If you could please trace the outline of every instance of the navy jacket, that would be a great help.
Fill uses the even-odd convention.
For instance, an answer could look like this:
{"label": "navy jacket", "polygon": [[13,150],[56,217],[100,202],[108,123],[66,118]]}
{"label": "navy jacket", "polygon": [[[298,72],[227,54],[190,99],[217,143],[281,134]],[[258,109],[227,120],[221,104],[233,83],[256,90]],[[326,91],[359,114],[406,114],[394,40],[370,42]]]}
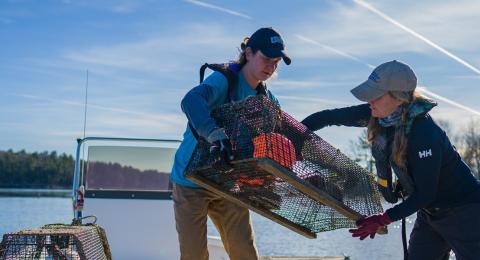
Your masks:
{"label": "navy jacket", "polygon": [[[407,169],[414,182],[415,190],[406,200],[387,210],[387,214],[394,221],[404,218],[423,208],[449,208],[471,203],[480,203],[480,184],[472,174],[470,168],[465,164],[445,133],[433,120],[429,115],[425,114],[416,118],[408,135],[407,162]],[[312,114],[302,121],[310,130],[314,131],[330,125],[338,125],[362,127],[366,127],[371,117],[371,112],[368,104],[322,111]]]}

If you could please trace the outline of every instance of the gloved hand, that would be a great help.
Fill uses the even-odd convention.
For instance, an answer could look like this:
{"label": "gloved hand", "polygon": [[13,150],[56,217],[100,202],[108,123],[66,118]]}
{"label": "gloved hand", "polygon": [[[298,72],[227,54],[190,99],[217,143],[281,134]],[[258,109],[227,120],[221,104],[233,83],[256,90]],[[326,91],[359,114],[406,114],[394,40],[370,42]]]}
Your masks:
{"label": "gloved hand", "polygon": [[234,159],[231,143],[223,128],[216,128],[208,135],[207,140],[211,145],[210,150],[211,155],[215,156],[215,163],[219,162],[228,163]]}
{"label": "gloved hand", "polygon": [[392,221],[386,212],[382,214],[378,214],[367,217],[361,219],[356,222],[357,228],[355,229],[350,229],[349,232],[352,233],[352,237],[359,237],[360,240],[364,240],[368,235],[372,240],[375,236],[375,235],[380,228],[384,226],[389,225]]}

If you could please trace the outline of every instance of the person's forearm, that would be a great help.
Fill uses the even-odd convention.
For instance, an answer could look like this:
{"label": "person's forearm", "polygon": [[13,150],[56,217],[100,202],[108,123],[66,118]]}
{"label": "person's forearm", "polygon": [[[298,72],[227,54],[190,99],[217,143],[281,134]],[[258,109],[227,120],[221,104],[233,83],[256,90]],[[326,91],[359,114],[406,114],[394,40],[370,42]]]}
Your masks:
{"label": "person's forearm", "polygon": [[303,120],[302,121],[301,123],[305,125],[309,130],[314,131],[321,129],[332,124],[332,119],[329,115],[330,110],[323,110],[312,114]]}
{"label": "person's forearm", "polygon": [[363,104],[361,105],[353,106],[335,109],[319,111],[305,118],[302,122],[310,131],[315,131],[327,126],[337,125],[338,126],[348,126],[363,127],[367,126],[370,116],[371,112],[368,104]]}

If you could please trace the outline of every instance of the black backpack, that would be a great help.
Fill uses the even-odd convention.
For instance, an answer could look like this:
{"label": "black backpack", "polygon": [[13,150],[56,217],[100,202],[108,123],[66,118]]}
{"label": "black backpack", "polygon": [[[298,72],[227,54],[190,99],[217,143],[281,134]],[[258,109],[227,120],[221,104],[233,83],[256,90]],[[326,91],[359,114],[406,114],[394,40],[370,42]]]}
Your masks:
{"label": "black backpack", "polygon": [[[210,64],[206,63],[200,67],[200,84],[202,84],[204,79],[205,70],[208,68],[213,71],[217,71],[221,73],[226,77],[228,84],[228,93],[227,98],[225,104],[236,100],[235,97],[235,93],[238,85],[238,81],[239,77],[238,75],[241,69],[238,63],[232,62],[233,63]],[[257,95],[263,95],[267,96],[267,89],[265,84],[262,82],[256,87]],[[198,140],[199,136],[198,134],[190,122],[188,122],[188,125],[195,138]]]}

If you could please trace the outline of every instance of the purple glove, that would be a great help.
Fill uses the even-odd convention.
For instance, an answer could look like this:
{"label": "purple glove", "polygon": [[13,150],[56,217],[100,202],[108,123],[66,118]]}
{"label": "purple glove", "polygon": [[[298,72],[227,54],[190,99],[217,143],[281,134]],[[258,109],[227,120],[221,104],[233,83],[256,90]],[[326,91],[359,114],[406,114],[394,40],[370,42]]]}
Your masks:
{"label": "purple glove", "polygon": [[360,219],[356,222],[357,228],[355,229],[350,229],[349,232],[352,233],[352,237],[359,237],[360,240],[364,240],[368,235],[372,240],[375,236],[375,235],[380,228],[384,226],[389,225],[392,221],[386,212],[382,214],[379,214]]}

